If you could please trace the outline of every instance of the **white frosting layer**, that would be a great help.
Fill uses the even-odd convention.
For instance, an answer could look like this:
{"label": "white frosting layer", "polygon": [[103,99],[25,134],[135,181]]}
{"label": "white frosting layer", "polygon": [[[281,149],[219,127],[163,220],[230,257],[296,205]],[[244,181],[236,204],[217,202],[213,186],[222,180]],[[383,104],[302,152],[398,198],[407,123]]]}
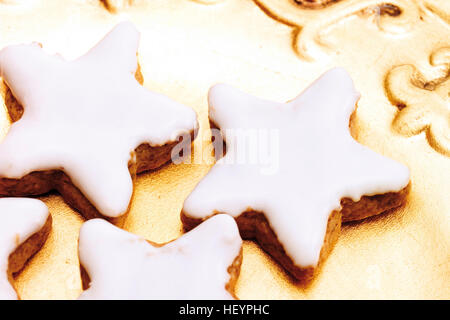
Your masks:
{"label": "white frosting layer", "polygon": [[47,55],[37,44],[11,46],[0,51],[0,73],[17,99],[24,107],[23,117],[12,126],[5,139],[0,145],[0,177],[20,178],[33,171],[56,169],[64,170],[78,187],[103,216],[116,217],[126,212],[132,193],[132,182],[128,169],[131,152],[141,144],[148,143],[153,146],[163,145],[176,140],[177,136],[194,130],[197,126],[196,114],[193,110],[162,95],[150,91],[141,86],[134,77],[137,67],[137,54],[139,33],[131,23],[125,22],[119,24],[98,44],[85,55],[73,61],[66,61],[57,55]]}
{"label": "white frosting layer", "polygon": [[91,281],[90,288],[81,294],[80,299],[232,299],[232,295],[224,288],[230,279],[227,269],[239,254],[242,243],[235,221],[227,215],[218,215],[211,218],[180,238],[161,247],[154,247],[144,239],[120,229],[101,219],[95,219],[84,223],[80,232],[79,249],[80,261],[90,276]]}
{"label": "white frosting layer", "polygon": [[[345,70],[337,68],[327,72],[295,99],[287,103],[279,103],[259,99],[225,85],[215,85],[209,92],[210,116],[224,134],[226,129],[276,129],[279,134],[279,169],[273,175],[265,175],[262,165],[250,164],[226,164],[232,153],[228,153],[200,182],[185,201],[183,210],[189,216],[196,218],[205,218],[216,212],[227,213],[235,217],[250,208],[264,212],[271,226],[287,253],[298,266],[316,266],[326,231],[327,222],[331,211],[340,209],[340,200],[346,196],[357,202],[363,195],[372,195],[399,191],[408,185],[410,172],[407,167],[380,155],[361,145],[352,138],[349,131],[349,119],[359,98],[351,79]],[[240,138],[227,140],[227,150],[236,150],[233,141]]]}
{"label": "white frosting layer", "polygon": [[9,257],[15,250],[31,236],[41,230],[44,226],[49,214],[48,210],[45,204],[39,200],[23,198],[2,198],[0,201],[0,289],[0,300],[18,299],[16,293],[8,280],[8,272]]}

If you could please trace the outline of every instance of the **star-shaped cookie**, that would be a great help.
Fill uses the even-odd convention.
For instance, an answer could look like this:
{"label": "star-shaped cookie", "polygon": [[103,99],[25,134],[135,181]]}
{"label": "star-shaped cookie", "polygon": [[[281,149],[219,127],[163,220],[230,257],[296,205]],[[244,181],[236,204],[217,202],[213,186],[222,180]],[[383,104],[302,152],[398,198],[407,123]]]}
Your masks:
{"label": "star-shaped cookie", "polygon": [[[157,168],[171,160],[171,150],[179,141],[192,142],[179,137],[186,135],[194,136],[197,126],[197,118],[193,110],[162,95],[150,91],[141,86],[136,79],[138,71],[137,54],[139,33],[129,21],[117,25],[110,33],[85,55],[73,61],[66,61],[61,56],[46,54],[38,44],[10,46],[0,51],[0,73],[18,103],[10,103],[9,112],[20,120],[13,123],[5,139],[0,144],[0,195],[14,196],[42,194],[52,189],[58,190],[69,204],[75,207],[87,218],[99,217],[116,218],[127,212],[133,190],[134,173]],[[23,106],[23,115],[20,114],[20,105]]]}
{"label": "star-shaped cookie", "polygon": [[17,299],[18,297],[12,285],[12,279],[13,275],[21,270],[25,264],[42,246],[45,242],[51,229],[52,221],[51,217],[45,204],[39,200],[22,198],[2,198],[0,201],[0,218],[2,222],[0,224],[0,300],[6,300]]}
{"label": "star-shaped cookie", "polygon": [[[327,72],[295,99],[287,103],[278,103],[259,99],[225,85],[215,85],[209,92],[210,121],[220,129],[226,143],[226,154],[199,183],[185,201],[182,213],[183,224],[189,229],[216,213],[226,213],[236,218],[242,238],[253,238],[297,279],[311,279],[320,262],[324,260],[338,236],[342,217],[344,221],[361,219],[401,205],[404,201],[409,181],[409,171],[407,167],[374,152],[356,142],[350,134],[349,122],[359,97],[347,72],[339,67]],[[246,148],[242,147],[251,132],[259,132],[260,138],[256,146],[272,141],[266,144],[270,157],[257,157],[252,161],[246,155],[255,145],[248,143]]]}
{"label": "star-shaped cookie", "polygon": [[233,298],[234,284],[239,274],[241,259],[241,249],[242,243],[237,226],[233,219],[226,215],[217,215],[176,240],[164,245],[156,245],[123,230],[101,219],[94,219],[87,222],[81,227],[79,242],[79,256],[82,267],[82,275],[85,291],[81,294],[80,299],[226,299]]}

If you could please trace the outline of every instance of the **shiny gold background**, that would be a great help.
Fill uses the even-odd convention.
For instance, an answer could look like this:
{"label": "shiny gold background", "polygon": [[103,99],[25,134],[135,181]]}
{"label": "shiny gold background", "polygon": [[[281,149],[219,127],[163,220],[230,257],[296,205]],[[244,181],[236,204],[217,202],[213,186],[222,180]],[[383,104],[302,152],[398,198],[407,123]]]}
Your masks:
{"label": "shiny gold background", "polygon": [[[165,94],[195,109],[198,113],[201,129],[196,145],[209,140],[209,130],[207,118],[207,92],[209,87],[218,82],[225,82],[258,96],[283,102],[294,97],[319,75],[332,66],[343,66],[350,72],[362,96],[354,123],[358,141],[376,151],[408,165],[412,174],[412,188],[406,207],[395,212],[345,226],[336,247],[313,283],[307,287],[298,286],[253,242],[245,241],[243,265],[237,287],[237,296],[242,299],[313,299],[322,298],[355,299],[360,298],[417,299],[450,298],[450,157],[435,150],[424,132],[406,137],[396,131],[392,124],[399,109],[389,101],[385,80],[390,71],[398,65],[412,64],[426,76],[435,77],[437,73],[444,77],[442,101],[444,107],[450,108],[447,65],[434,68],[430,65],[430,55],[438,49],[450,47],[450,14],[449,1],[406,1],[406,6],[420,6],[418,21],[406,21],[406,27],[398,33],[386,32],[382,27],[401,17],[376,16],[370,11],[352,13],[351,9],[317,9],[313,20],[302,16],[306,11],[289,0],[279,7],[283,0],[220,0],[216,1],[158,0],[111,1],[125,6],[108,10],[97,0],[0,0],[0,48],[10,44],[34,41],[42,42],[46,50],[60,53],[68,59],[75,58],[90,48],[119,20],[130,19],[136,24],[142,35],[139,56],[146,87]],[[82,292],[77,253],[77,240],[82,218],[65,204],[58,194],[41,197],[49,207],[54,219],[53,230],[47,243],[15,281],[19,293],[23,299],[74,299]],[[179,216],[183,201],[196,184],[209,169],[208,165],[192,164],[188,165],[170,165],[155,173],[140,175],[137,179],[130,213],[125,224],[126,229],[153,241],[165,242],[176,238],[183,232]],[[307,59],[298,53],[298,33],[309,21],[319,21],[312,33],[319,32],[330,45],[315,59]],[[0,111],[0,136],[6,135],[9,124],[4,106]],[[309,45],[316,39],[304,38],[303,42]],[[447,116],[436,112],[430,118]],[[363,0],[371,5],[377,1]]]}

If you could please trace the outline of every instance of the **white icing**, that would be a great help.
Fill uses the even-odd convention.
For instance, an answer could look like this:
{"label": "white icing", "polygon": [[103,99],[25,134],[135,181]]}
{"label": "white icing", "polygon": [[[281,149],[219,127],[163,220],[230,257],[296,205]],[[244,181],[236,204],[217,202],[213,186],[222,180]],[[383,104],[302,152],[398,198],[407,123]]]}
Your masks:
{"label": "white icing", "polygon": [[[357,202],[363,195],[372,195],[399,191],[408,185],[410,172],[407,167],[380,155],[361,145],[352,138],[349,131],[349,120],[359,96],[348,73],[344,69],[336,68],[327,72],[295,99],[287,103],[279,103],[259,99],[225,85],[215,85],[209,92],[210,117],[222,131],[229,129],[277,129],[279,133],[279,170],[271,175],[262,174],[261,165],[253,164],[227,164],[228,152],[220,163],[216,164],[186,199],[183,210],[187,216],[204,219],[215,212],[227,213],[235,217],[250,208],[264,212],[271,226],[287,253],[298,266],[316,266],[324,239],[328,219],[331,212],[340,208],[340,200],[346,196]],[[227,140],[227,149],[235,150],[235,146]]]}
{"label": "white icing", "polygon": [[132,182],[128,169],[131,152],[141,144],[148,143],[153,146],[163,145],[174,140],[180,135],[194,130],[197,126],[196,114],[193,110],[162,95],[150,91],[141,86],[134,77],[137,67],[137,54],[139,33],[131,23],[124,22],[119,24],[99,43],[85,55],[73,61],[66,61],[58,55],[47,55],[37,44],[11,46],[0,51],[0,74],[7,83],[17,99],[24,107],[23,117],[12,125],[5,139],[0,145],[0,176],[18,179],[33,171],[56,169],[64,170],[78,187],[103,216],[116,217],[126,212],[132,193]]}
{"label": "white icing", "polygon": [[10,300],[17,299],[16,293],[8,280],[8,272],[9,257],[15,250],[31,236],[41,230],[45,224],[49,215],[48,209],[44,203],[38,200],[23,198],[2,198],[0,201],[0,289],[0,300]]}
{"label": "white icing", "polygon": [[227,270],[239,254],[242,243],[235,221],[227,215],[218,215],[209,219],[191,231],[172,242],[161,247],[154,247],[144,239],[120,229],[101,219],[94,219],[84,223],[80,231],[79,250],[80,262],[89,274],[91,281],[90,287],[81,294],[80,299],[232,299],[231,294],[224,288],[231,278]]}

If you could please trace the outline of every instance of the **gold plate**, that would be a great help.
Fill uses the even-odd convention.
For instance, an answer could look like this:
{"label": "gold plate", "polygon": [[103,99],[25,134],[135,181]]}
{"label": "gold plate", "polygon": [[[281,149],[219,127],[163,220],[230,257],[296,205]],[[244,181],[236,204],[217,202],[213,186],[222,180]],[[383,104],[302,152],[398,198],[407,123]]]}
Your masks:
{"label": "gold plate", "polygon": [[[323,72],[334,66],[343,66],[349,71],[362,95],[353,125],[359,142],[382,154],[406,164],[411,170],[411,192],[406,206],[400,210],[360,222],[345,225],[336,246],[315,280],[307,287],[297,285],[253,242],[245,240],[243,263],[236,293],[240,299],[379,299],[450,299],[450,0],[364,0],[318,1],[320,6],[309,8],[304,1],[284,0],[132,0],[127,1],[67,0],[0,0],[0,48],[13,44],[34,41],[41,42],[47,51],[60,53],[69,60],[75,58],[91,47],[118,21],[130,18],[141,32],[139,59],[147,88],[163,93],[195,109],[198,114],[201,128],[194,155],[202,160],[201,143],[208,144],[210,134],[207,116],[207,91],[214,83],[225,82],[257,96],[282,102],[294,97]],[[74,299],[82,292],[77,251],[78,232],[83,220],[56,193],[43,197],[54,218],[53,230],[47,243],[14,282],[23,299]],[[157,172],[140,175],[137,179],[130,213],[124,228],[155,242],[167,242],[181,235],[180,209],[185,198],[211,166],[210,164],[170,165]],[[4,105],[0,110],[0,136],[4,136],[10,125]]]}

